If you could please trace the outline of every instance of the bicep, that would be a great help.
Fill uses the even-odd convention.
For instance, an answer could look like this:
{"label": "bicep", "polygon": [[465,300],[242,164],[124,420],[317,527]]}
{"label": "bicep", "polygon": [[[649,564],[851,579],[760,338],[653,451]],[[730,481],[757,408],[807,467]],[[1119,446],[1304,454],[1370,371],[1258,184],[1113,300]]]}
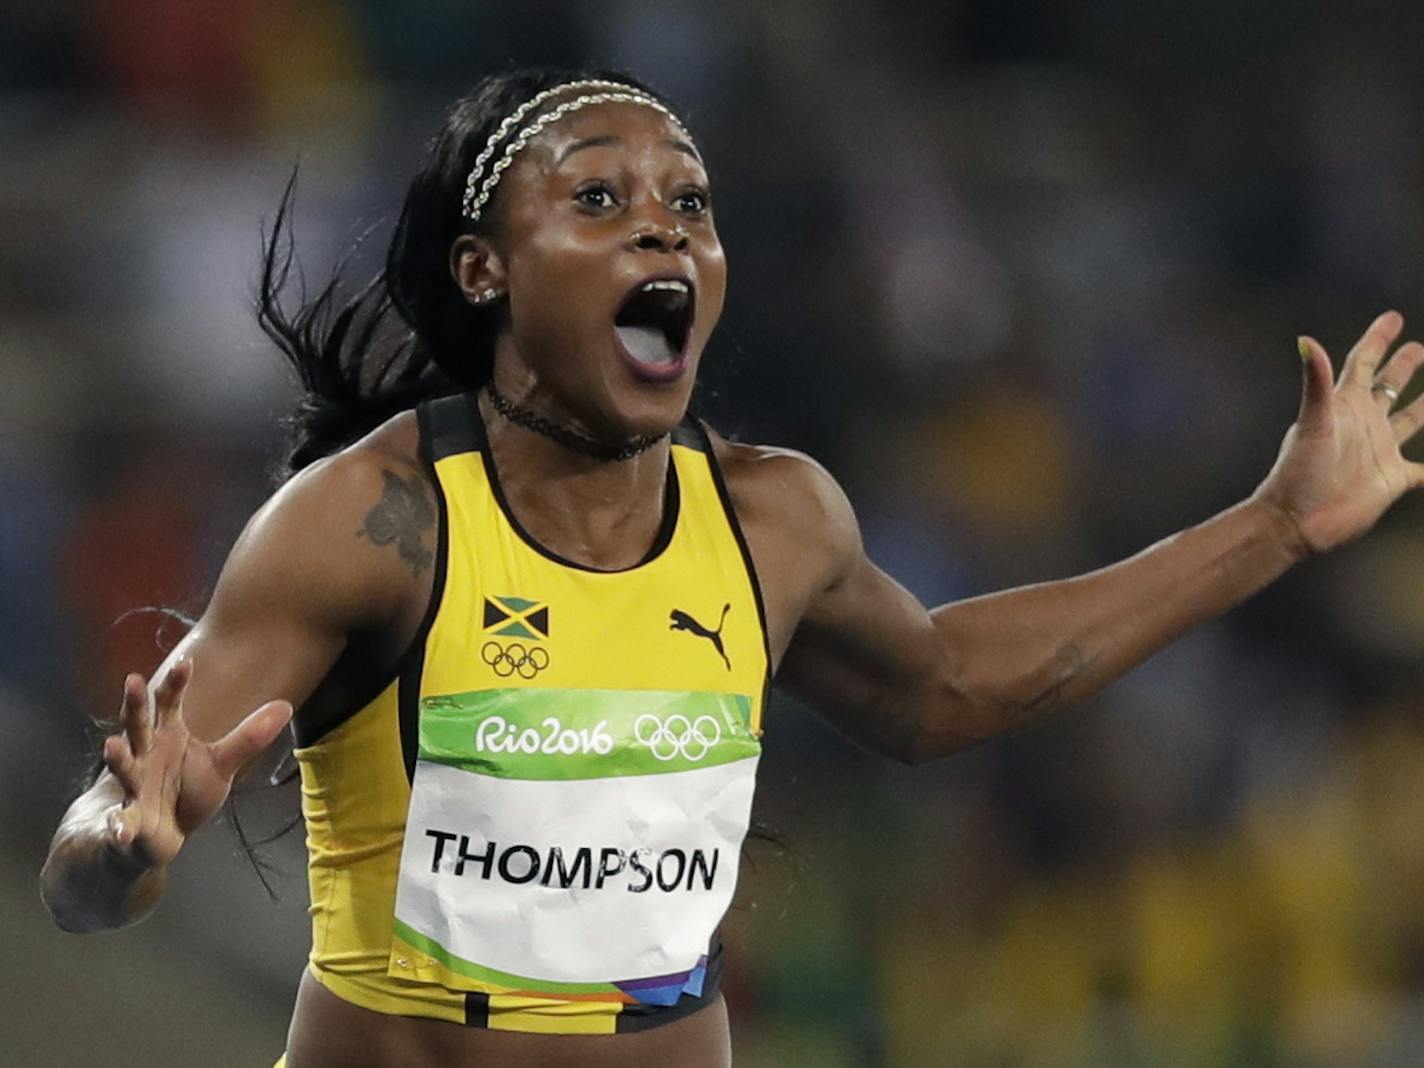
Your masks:
{"label": "bicep", "polygon": [[934,687],[938,645],[935,629],[923,604],[858,550],[842,580],[812,599],[797,628],[777,678],[791,693],[803,698],[845,733],[876,751],[901,759],[911,759],[924,697]]}
{"label": "bicep", "polygon": [[157,685],[179,658],[188,657],[193,663],[193,674],[183,697],[184,720],[195,736],[209,742],[227,733],[250,712],[270,700],[283,699],[299,708],[317,687],[345,646],[346,634],[324,622],[319,613],[302,612],[302,605],[280,602],[267,611],[256,603],[233,607],[214,603],[154,674],[152,685]]}
{"label": "bicep", "polygon": [[910,759],[922,708],[938,686],[935,673],[943,661],[936,629],[925,606],[866,556],[853,508],[834,480],[815,464],[800,468],[803,483],[795,515],[815,517],[811,528],[819,532],[817,549],[809,552],[803,538],[796,537],[796,560],[815,559],[814,569],[797,580],[807,591],[778,672],[778,684],[806,701],[846,733],[871,748],[891,756]]}

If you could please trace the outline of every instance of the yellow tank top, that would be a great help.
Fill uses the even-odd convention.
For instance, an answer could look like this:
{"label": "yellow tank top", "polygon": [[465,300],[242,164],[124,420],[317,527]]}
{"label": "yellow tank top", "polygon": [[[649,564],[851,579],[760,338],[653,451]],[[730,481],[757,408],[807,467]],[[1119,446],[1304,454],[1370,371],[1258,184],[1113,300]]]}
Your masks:
{"label": "yellow tank top", "polygon": [[465,394],[420,406],[422,456],[432,466],[440,497],[440,538],[431,608],[395,679],[370,703],[297,750],[308,839],[313,976],[339,997],[378,1012],[432,1017],[510,1031],[612,1034],[685,1016],[715,996],[720,965],[718,926],[732,896],[751,803],[769,664],[763,607],[751,563],[705,432],[690,420],[673,433],[662,529],[646,558],[633,568],[609,573],[580,566],[545,549],[521,528],[505,502],[474,398]]}

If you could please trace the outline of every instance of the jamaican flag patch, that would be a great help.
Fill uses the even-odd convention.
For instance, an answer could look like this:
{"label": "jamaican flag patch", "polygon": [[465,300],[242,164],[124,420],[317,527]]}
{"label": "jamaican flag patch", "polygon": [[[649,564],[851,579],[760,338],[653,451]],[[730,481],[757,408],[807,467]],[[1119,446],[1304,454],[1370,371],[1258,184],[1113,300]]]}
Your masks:
{"label": "jamaican flag patch", "polygon": [[485,597],[483,616],[483,625],[485,632],[507,637],[541,640],[549,637],[549,608],[544,602],[513,596]]}

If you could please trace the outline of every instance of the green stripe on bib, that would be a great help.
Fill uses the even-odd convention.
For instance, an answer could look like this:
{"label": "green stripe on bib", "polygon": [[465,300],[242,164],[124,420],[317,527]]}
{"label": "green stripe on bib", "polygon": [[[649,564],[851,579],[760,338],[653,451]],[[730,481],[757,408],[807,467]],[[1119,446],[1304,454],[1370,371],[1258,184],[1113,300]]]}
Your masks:
{"label": "green stripe on bib", "polygon": [[751,701],[746,695],[679,691],[509,688],[423,698],[420,703],[419,758],[487,776],[532,780],[570,780],[657,774],[695,770],[758,756],[761,745],[749,728]]}
{"label": "green stripe on bib", "polygon": [[582,983],[545,981],[517,975],[480,965],[451,953],[433,939],[396,918],[393,932],[413,947],[435,958],[451,971],[477,981],[511,988],[523,992],[552,995],[563,994],[621,994],[620,990],[613,982]]}

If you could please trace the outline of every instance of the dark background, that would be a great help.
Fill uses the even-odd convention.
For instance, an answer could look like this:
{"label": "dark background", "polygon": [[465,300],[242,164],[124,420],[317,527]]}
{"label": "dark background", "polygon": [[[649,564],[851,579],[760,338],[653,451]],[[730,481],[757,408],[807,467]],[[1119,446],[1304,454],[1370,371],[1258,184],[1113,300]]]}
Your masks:
{"label": "dark background", "polygon": [[[728,309],[705,362],[702,408],[728,432],[811,451],[849,490],[874,558],[931,603],[1099,567],[1239,500],[1264,476],[1298,400],[1297,333],[1314,333],[1338,359],[1380,309],[1424,317],[1424,18],[1418,4],[993,0],[931,3],[472,3],[453,0],[63,0],[0,8],[0,836],[0,1061],[21,1066],[267,1065],[279,1052],[307,941],[300,832],[270,849],[280,901],[272,904],[222,827],[190,843],[159,915],[131,932],[77,939],[50,926],[34,889],[46,842],[88,760],[87,717],[115,710],[122,676],[161,657],[149,604],[199,611],[241,522],[267,496],[293,389],[248,312],[260,228],[299,157],[298,245],[313,280],[368,226],[381,246],[422,145],[452,97],[509,63],[620,64],[674,97],[708,158],[731,278]],[[769,714],[760,811],[789,841],[785,850],[753,847],[731,923],[728,989],[740,1065],[1408,1065],[1424,1046],[1424,671],[1424,508],[1406,501],[1365,542],[1303,566],[1251,603],[1185,639],[1073,716],[937,766],[908,771],[853,749],[785,700]],[[290,791],[259,791],[242,802],[254,832],[277,828],[297,804]]]}

